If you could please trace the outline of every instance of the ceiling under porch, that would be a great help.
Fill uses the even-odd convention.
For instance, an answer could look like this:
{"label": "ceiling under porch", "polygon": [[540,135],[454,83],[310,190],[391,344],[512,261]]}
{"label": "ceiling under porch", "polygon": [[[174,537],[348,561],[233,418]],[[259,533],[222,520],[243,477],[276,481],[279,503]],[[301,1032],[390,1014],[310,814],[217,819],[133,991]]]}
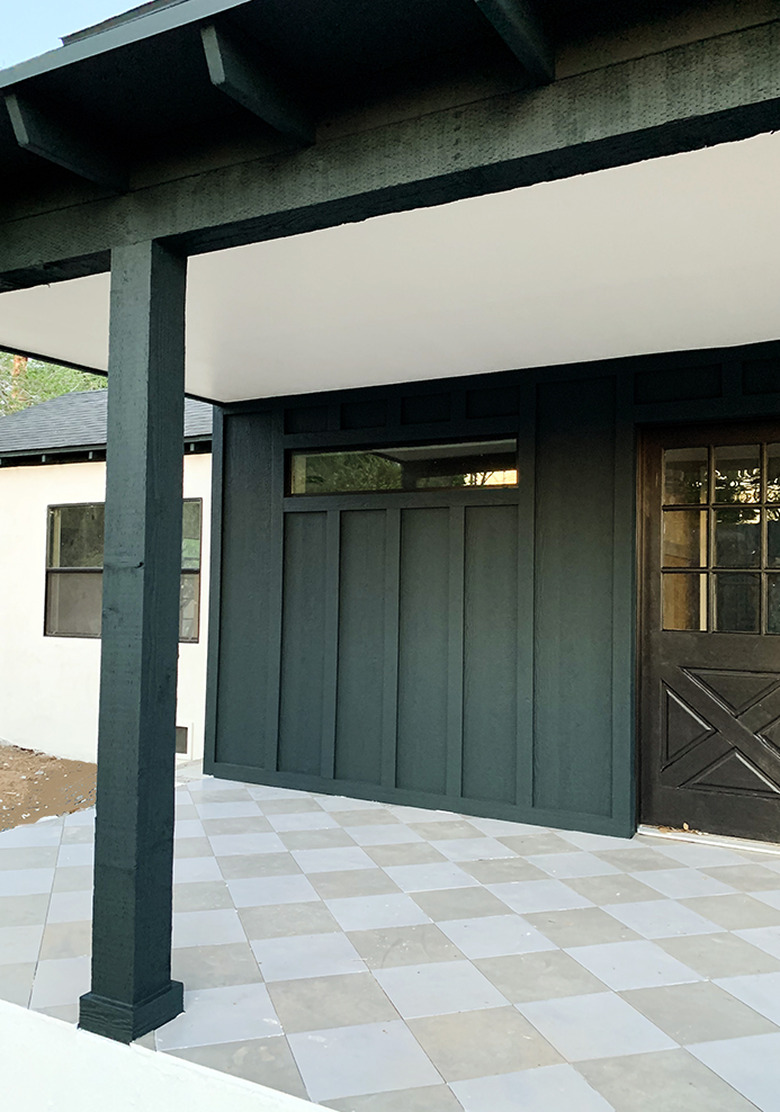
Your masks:
{"label": "ceiling under porch", "polygon": [[[220,402],[653,353],[763,341],[780,338],[780,253],[780,209],[776,199],[780,174],[780,136],[775,134],[524,188],[198,256],[190,260],[187,323],[187,391]],[[0,346],[98,370],[107,369],[109,276],[104,274],[0,294]]]}

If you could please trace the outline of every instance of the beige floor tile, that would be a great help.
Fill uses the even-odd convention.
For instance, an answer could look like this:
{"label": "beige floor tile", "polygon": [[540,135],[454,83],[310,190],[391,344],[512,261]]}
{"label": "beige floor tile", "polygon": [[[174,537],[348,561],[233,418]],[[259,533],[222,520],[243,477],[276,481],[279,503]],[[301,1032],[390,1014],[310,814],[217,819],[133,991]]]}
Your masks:
{"label": "beige floor tile", "polygon": [[562,1057],[515,1008],[488,1009],[408,1020],[408,1026],[445,1080],[449,1082],[557,1064],[563,1061]]}

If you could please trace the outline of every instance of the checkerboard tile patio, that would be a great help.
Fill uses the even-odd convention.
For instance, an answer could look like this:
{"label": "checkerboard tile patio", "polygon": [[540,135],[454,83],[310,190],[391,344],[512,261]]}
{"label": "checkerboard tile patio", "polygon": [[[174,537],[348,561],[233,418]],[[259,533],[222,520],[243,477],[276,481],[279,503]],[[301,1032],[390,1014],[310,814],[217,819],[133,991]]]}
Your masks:
{"label": "checkerboard tile patio", "polygon": [[[501,1112],[527,1106],[537,1112],[640,1112],[651,1099],[658,1108],[703,1112],[778,1112],[780,1075],[780,855],[642,835],[626,840],[213,779],[181,769],[178,787],[172,973],[186,983],[186,1013],[141,1040],[146,1045],[349,1112]],[[0,833],[0,997],[75,1023],[79,995],[88,989],[93,812],[85,811]]]}

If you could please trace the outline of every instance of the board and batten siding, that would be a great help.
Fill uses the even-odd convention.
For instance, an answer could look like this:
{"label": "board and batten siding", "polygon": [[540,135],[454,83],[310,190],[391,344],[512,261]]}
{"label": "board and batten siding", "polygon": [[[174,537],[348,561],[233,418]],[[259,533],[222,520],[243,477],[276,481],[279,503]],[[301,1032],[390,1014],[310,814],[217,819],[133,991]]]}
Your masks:
{"label": "board and batten siding", "polygon": [[[780,345],[766,344],[748,348],[676,354],[250,403],[225,408],[215,440],[215,568],[221,569],[212,603],[206,770],[225,777],[627,836],[635,827],[636,436],[641,423],[736,417],[780,408]],[[285,492],[285,455],[292,450],[464,441],[503,436],[518,437],[519,487],[292,497]]]}

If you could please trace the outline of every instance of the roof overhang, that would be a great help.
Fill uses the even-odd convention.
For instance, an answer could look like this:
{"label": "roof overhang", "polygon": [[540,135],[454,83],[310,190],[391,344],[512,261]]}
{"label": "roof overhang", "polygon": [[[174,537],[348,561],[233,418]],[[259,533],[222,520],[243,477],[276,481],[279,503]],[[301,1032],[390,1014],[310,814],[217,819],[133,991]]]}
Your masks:
{"label": "roof overhang", "polygon": [[[780,338],[780,255],[775,247],[780,240],[780,134],[764,136],[529,187],[193,257],[188,266],[187,391],[216,402],[688,349],[734,345]],[[109,276],[102,274],[0,295],[0,345],[99,370],[107,369]]]}

